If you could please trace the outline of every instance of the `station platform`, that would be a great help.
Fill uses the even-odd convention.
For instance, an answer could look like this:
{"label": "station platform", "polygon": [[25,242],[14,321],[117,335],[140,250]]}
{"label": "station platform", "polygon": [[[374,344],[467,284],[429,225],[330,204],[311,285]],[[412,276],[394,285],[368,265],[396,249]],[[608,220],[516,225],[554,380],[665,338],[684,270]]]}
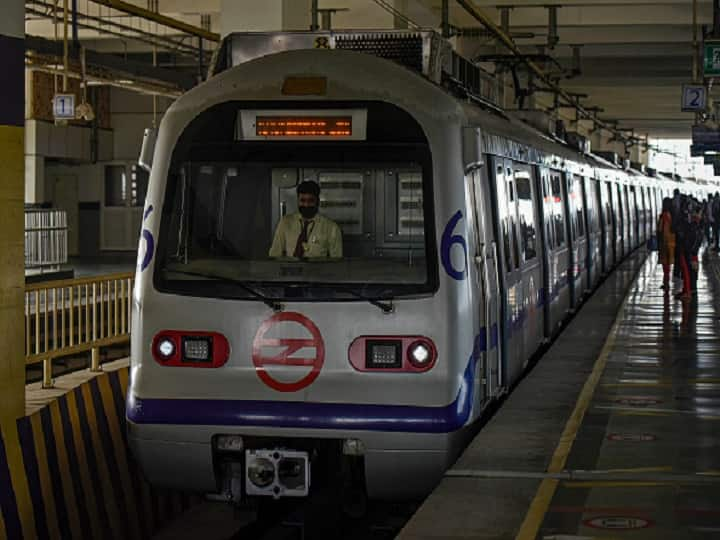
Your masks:
{"label": "station platform", "polygon": [[646,258],[642,248],[613,272],[577,314],[531,372],[519,384],[396,538],[404,540],[454,539],[582,540],[599,539],[720,539],[720,334],[720,260],[716,254],[703,255],[696,299],[683,302],[660,289],[663,274],[655,253]]}

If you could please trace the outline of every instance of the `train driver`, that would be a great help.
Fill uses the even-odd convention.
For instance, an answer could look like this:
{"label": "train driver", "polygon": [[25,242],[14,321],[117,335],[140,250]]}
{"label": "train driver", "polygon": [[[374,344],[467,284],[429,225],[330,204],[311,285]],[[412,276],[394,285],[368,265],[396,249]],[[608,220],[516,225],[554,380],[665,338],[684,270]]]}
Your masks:
{"label": "train driver", "polygon": [[320,186],[312,180],[305,180],[297,186],[298,212],[284,216],[278,224],[269,253],[269,257],[322,258],[342,258],[342,234],[339,226],[332,220],[318,213],[319,205]]}

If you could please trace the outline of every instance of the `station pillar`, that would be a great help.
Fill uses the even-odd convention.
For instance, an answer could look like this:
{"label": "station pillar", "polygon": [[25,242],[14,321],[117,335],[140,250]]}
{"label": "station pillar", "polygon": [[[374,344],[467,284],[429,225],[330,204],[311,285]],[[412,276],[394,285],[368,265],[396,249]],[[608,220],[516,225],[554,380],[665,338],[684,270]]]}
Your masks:
{"label": "station pillar", "polygon": [[220,32],[223,37],[233,32],[271,31],[288,30],[309,30],[311,23],[311,0],[264,0],[260,8],[256,0],[221,0],[220,9]]}
{"label": "station pillar", "polygon": [[0,19],[0,56],[3,60],[4,81],[0,88],[0,318],[0,427],[24,415],[25,390],[24,339],[24,132],[24,88],[25,84],[24,65],[25,52],[24,35],[24,0],[3,0],[3,15]]}

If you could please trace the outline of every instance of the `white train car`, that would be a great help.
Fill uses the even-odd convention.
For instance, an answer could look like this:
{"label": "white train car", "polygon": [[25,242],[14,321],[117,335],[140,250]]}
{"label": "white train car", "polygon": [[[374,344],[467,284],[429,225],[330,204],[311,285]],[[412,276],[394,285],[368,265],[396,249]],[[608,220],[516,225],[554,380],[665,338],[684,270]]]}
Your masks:
{"label": "white train car", "polygon": [[[176,101],[163,118],[154,152],[136,278],[127,419],[130,445],[150,481],[160,486],[226,494],[228,498],[304,496],[327,485],[376,498],[414,498],[427,494],[457,457],[486,405],[508,390],[530,360],[599,280],[652,233],[660,199],[656,183],[559,144],[481,101],[478,72],[432,32],[237,34],[225,39],[214,76]],[[268,257],[278,221],[296,211],[296,185],[309,179],[320,185],[320,213],[336,222],[342,231],[342,257]],[[308,249],[325,241],[319,232],[308,236]]]}

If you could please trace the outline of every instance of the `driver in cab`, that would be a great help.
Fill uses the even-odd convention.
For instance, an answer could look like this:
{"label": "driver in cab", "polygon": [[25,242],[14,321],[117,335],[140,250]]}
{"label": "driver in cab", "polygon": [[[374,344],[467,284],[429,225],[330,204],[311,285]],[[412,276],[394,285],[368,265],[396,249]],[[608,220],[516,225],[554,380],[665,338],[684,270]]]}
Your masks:
{"label": "driver in cab", "polygon": [[315,181],[305,180],[297,186],[298,212],[284,216],[278,224],[269,253],[269,257],[320,258],[342,258],[342,235],[339,226],[332,220],[318,213],[320,197],[320,186]]}

